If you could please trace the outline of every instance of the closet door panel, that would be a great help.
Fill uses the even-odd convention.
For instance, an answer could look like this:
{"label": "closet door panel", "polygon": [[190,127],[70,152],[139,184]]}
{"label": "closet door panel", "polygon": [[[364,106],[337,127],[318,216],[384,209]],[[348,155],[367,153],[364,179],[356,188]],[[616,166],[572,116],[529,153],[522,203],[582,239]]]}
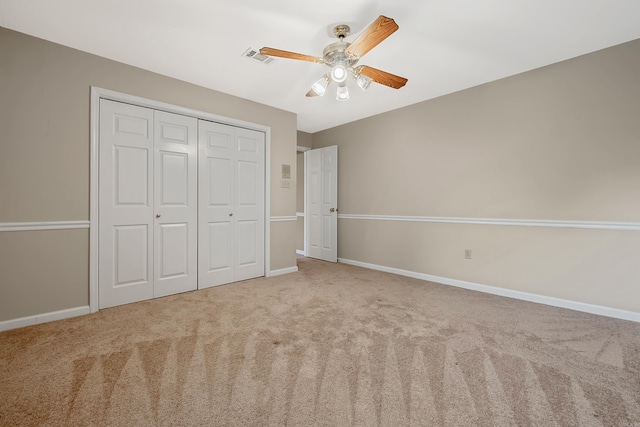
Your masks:
{"label": "closet door panel", "polygon": [[153,242],[153,110],[106,100],[100,100],[99,193],[99,307],[104,308],[153,298],[154,276],[152,266]]}
{"label": "closet door panel", "polygon": [[198,251],[198,288],[204,288],[234,282],[235,247],[233,240],[235,233],[235,220],[234,216],[235,194],[233,190],[236,184],[235,177],[234,127],[201,120],[197,123],[199,127],[199,215],[198,224],[199,228]]}
{"label": "closet door panel", "polygon": [[265,272],[264,261],[264,238],[265,230],[264,211],[265,177],[264,179],[265,134],[261,132],[237,128],[236,133],[236,150],[237,156],[236,179],[238,184],[235,189],[237,202],[236,207],[236,250],[235,281],[264,276]]}
{"label": "closet door panel", "polygon": [[264,133],[206,121],[199,121],[200,164],[199,177],[199,228],[208,232],[199,234],[199,287],[203,288],[256,277],[264,276],[264,173],[265,137]]}
{"label": "closet door panel", "polygon": [[154,267],[156,279],[153,296],[158,297],[193,290],[197,288],[197,143],[197,119],[176,114],[155,111],[154,150],[154,198],[155,202],[154,213]]}

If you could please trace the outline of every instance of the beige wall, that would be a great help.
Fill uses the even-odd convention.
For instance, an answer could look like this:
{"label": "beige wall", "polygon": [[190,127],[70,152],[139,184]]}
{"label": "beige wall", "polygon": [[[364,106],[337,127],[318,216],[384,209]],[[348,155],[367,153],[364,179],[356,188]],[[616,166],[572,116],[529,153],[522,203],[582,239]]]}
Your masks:
{"label": "beige wall", "polygon": [[[90,87],[94,86],[271,127],[271,216],[290,216],[295,214],[296,200],[295,190],[280,188],[280,164],[295,165],[297,139],[295,114],[224,94],[68,48],[5,29],[0,27],[0,125],[2,131],[0,143],[0,222],[89,220],[89,121]],[[4,260],[0,272],[0,321],[88,304],[88,231],[40,232],[11,232],[0,234],[0,249],[11,252],[13,262]],[[271,257],[272,269],[295,267],[295,221],[271,226]],[[36,259],[16,258],[17,254],[27,255],[33,253],[45,257],[54,251],[57,269]],[[24,297],[25,281],[29,281],[29,298]],[[40,237],[46,240],[46,246],[39,245]],[[14,246],[21,250],[12,252]]]}
{"label": "beige wall", "polygon": [[89,231],[84,229],[77,230],[57,230],[0,232],[0,321],[36,314],[45,313],[88,305],[89,293],[88,283],[89,267]]}
{"label": "beige wall", "polygon": [[[358,214],[548,220],[640,222],[640,39],[619,46],[314,134],[313,148],[337,144],[339,148],[339,206],[341,214]],[[506,226],[388,222],[372,220],[340,219],[338,257],[554,297],[640,312],[640,231],[622,231]],[[473,250],[473,258],[465,261],[463,252],[468,248]]]}
{"label": "beige wall", "polygon": [[305,132],[299,131],[297,131],[297,146],[311,148],[312,146],[312,139],[313,135]]}

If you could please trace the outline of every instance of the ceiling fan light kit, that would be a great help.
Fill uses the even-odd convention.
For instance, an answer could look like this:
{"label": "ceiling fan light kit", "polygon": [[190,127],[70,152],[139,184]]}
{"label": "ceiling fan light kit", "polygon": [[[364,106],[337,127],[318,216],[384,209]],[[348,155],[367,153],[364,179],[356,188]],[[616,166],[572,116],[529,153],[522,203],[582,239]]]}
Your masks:
{"label": "ceiling fan light kit", "polygon": [[407,83],[408,79],[380,70],[366,66],[354,67],[364,55],[392,34],[399,28],[393,19],[384,16],[380,16],[367,27],[353,43],[344,42],[344,38],[350,34],[350,27],[346,25],[339,25],[334,28],[334,33],[340,40],[324,48],[322,58],[272,48],[262,47],[259,54],[318,63],[322,63],[331,68],[330,72],[314,83],[307,93],[306,97],[323,96],[326,92],[327,87],[332,81],[337,83],[336,100],[345,102],[350,97],[347,85],[349,75],[364,92],[374,82],[396,89],[401,88]]}

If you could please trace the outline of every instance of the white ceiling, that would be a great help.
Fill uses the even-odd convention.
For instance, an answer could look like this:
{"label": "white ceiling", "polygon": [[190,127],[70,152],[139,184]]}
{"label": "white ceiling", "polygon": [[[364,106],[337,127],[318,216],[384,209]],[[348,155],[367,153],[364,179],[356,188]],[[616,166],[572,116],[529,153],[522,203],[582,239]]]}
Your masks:
{"label": "white ceiling", "polygon": [[[296,113],[298,118],[298,129],[311,133],[467,88],[635,39],[640,38],[640,0],[332,0],[316,1],[292,0],[0,0],[0,25],[58,43],[175,78]],[[359,63],[384,70],[410,79],[404,88],[395,90],[374,83],[366,93],[352,87],[349,102],[336,102],[333,88],[323,98],[304,97],[312,83],[327,71],[325,65],[279,58],[267,65],[242,57],[245,49],[267,46],[320,57],[324,46],[335,41],[332,30],[336,24],[345,23],[352,27],[349,43],[380,14],[394,18],[400,29],[361,59]]]}

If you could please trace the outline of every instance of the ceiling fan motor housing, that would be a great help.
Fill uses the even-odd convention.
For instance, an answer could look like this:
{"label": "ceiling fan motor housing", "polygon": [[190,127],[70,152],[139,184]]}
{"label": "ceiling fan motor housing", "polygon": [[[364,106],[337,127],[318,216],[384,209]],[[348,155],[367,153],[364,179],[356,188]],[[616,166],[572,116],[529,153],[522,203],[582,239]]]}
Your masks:
{"label": "ceiling fan motor housing", "polygon": [[323,50],[323,62],[330,67],[334,66],[341,63],[347,67],[353,67],[358,61],[360,57],[351,56],[347,55],[345,51],[351,43],[340,41],[329,45]]}

